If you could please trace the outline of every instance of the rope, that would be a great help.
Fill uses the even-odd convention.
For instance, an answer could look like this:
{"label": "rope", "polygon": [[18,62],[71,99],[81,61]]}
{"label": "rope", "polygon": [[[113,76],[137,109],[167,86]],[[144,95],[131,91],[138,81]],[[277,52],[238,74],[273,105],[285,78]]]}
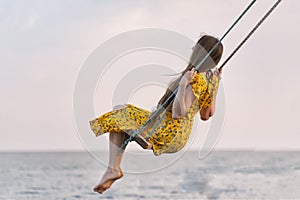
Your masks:
{"label": "rope", "polygon": [[[259,27],[267,18],[274,10],[279,4],[282,0],[277,0],[277,1],[271,8],[263,17],[257,24],[250,32],[245,38],[236,48],[228,57],[219,68],[220,69],[222,69],[233,56],[244,44],[253,34]],[[151,137],[153,133],[153,132],[158,125],[164,117],[166,113],[166,111],[172,103],[173,102],[171,102],[164,111],[163,115],[156,125],[154,127],[149,137]],[[211,52],[208,53],[208,54],[209,55]],[[175,99],[171,100],[174,101],[174,100]],[[223,36],[222,39],[224,38]],[[204,60],[206,59],[205,57]]]}
{"label": "rope", "polygon": [[[261,19],[256,25],[249,33],[245,38],[236,48],[228,57],[219,68],[220,69],[222,69],[226,64],[233,56],[245,43],[253,34],[258,28],[268,17],[274,10],[282,0],[277,0],[277,1]],[[153,129],[150,135],[150,138],[153,133],[152,133],[161,121],[161,119],[165,116],[166,112],[166,111],[171,104],[169,104],[167,108],[164,112],[163,117],[161,117],[161,118]],[[209,52],[208,56],[210,54]],[[204,60],[206,59],[205,57]],[[224,38],[223,36],[222,38]]]}
{"label": "rope", "polygon": [[[195,68],[197,70],[199,66],[201,66],[204,62],[210,55],[212,52],[227,35],[242,18],[254,4],[256,1],[257,0],[253,0],[246,8],[242,13],[235,21],[222,37],[208,53]],[[171,98],[169,97],[174,97],[175,96],[178,90],[178,86],[175,90],[175,92],[170,95],[165,102],[161,105],[160,106],[147,121],[139,130],[133,132],[128,139],[124,142],[120,148],[120,150],[125,148],[126,145],[133,140],[135,136],[139,134],[140,130],[144,129],[146,125],[150,122],[153,117],[154,116],[162,109],[164,104]],[[157,124],[159,124],[159,123],[165,115],[168,108],[172,103],[173,102],[171,102],[165,110],[163,115]],[[154,127],[152,131],[150,134],[151,137],[155,129]],[[174,101],[174,98],[173,99],[172,101]],[[156,124],[155,128],[157,126]]]}
{"label": "rope", "polygon": [[219,68],[220,69],[222,69],[227,63],[235,54],[244,44],[252,35],[259,27],[265,20],[273,11],[278,5],[281,1],[282,0],[278,0],[272,7],[264,16],[250,32],[244,39],[236,48],[228,57]]}

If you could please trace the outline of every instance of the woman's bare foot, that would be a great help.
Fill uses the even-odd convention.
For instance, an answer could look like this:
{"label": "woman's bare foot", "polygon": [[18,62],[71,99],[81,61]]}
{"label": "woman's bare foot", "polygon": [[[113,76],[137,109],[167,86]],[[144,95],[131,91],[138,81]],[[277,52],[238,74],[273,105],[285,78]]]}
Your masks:
{"label": "woman's bare foot", "polygon": [[140,135],[136,135],[133,140],[137,142],[142,148],[146,149],[150,149],[152,148],[152,144],[148,142],[145,138]]}
{"label": "woman's bare foot", "polygon": [[123,178],[123,173],[121,169],[117,169],[111,168],[109,167],[103,176],[99,184],[94,187],[94,191],[99,193],[101,194],[111,186],[115,180],[120,179],[122,176]]}
{"label": "woman's bare foot", "polygon": [[[139,135],[137,135],[132,139],[136,142],[144,149],[150,149],[152,148],[152,144],[147,141],[144,137],[138,134]],[[135,132],[132,130],[126,130],[125,133],[129,136],[130,136]]]}

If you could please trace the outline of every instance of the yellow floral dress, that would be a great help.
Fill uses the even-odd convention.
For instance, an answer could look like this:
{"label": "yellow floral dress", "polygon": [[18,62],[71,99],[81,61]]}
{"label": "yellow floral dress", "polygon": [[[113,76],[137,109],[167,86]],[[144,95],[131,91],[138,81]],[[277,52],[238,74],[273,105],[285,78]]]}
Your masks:
{"label": "yellow floral dress", "polygon": [[[196,97],[187,113],[179,119],[172,119],[172,110],[171,105],[167,110],[163,119],[159,122],[155,124],[155,129],[139,132],[143,137],[148,139],[148,142],[152,144],[152,148],[154,155],[159,155],[163,153],[173,153],[182,149],[188,141],[192,128],[194,120],[194,117],[201,108],[205,108],[211,105],[213,96],[217,90],[219,81],[215,73],[209,81],[204,73],[196,73],[191,83],[193,93]],[[125,132],[129,130],[137,130],[143,126],[150,117],[151,113],[147,110],[138,107],[132,104],[126,104],[126,107],[115,110],[105,113],[90,121],[90,127],[96,136],[99,136],[107,132]],[[163,117],[163,113],[159,115]]]}

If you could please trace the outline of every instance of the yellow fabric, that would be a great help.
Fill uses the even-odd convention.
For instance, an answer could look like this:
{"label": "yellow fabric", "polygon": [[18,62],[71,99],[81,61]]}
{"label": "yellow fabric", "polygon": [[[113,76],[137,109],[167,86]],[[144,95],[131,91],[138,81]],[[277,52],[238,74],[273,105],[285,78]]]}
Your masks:
{"label": "yellow fabric", "polygon": [[[155,124],[156,128],[154,129],[141,131],[140,134],[145,138],[149,138],[149,141],[152,145],[152,150],[155,155],[159,155],[163,153],[173,153],[182,149],[187,142],[194,122],[194,117],[201,108],[205,108],[211,105],[213,95],[214,95],[218,87],[218,78],[213,74],[211,81],[207,80],[205,73],[196,73],[191,83],[193,92],[196,97],[189,110],[184,116],[179,119],[172,119],[172,108],[170,106],[161,122]],[[101,115],[97,118],[89,121],[91,129],[95,134],[97,136],[101,135],[107,132],[125,132],[129,130],[137,130],[143,126],[150,117],[150,113],[149,111],[138,107],[132,104],[126,104],[126,107],[108,112]],[[151,131],[153,135],[150,135]]]}

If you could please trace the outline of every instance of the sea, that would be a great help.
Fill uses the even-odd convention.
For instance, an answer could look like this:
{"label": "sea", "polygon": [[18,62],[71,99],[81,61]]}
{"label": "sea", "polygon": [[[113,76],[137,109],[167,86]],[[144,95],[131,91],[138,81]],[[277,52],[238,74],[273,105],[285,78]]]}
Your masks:
{"label": "sea", "polygon": [[[126,164],[123,178],[118,180],[105,192],[101,195],[93,191],[93,187],[97,184],[105,170],[106,166],[91,154],[86,152],[0,152],[0,199],[11,200],[40,200],[107,199],[135,200],[140,199],[254,199],[300,199],[300,151],[249,151],[214,151],[204,158],[199,159],[198,151],[187,151],[178,159],[167,164],[163,167],[144,171],[140,170],[146,165],[142,158],[134,159],[124,156]],[[133,168],[140,169],[139,173],[133,173]],[[150,162],[155,163],[155,155]],[[167,160],[167,154],[163,159]]]}

